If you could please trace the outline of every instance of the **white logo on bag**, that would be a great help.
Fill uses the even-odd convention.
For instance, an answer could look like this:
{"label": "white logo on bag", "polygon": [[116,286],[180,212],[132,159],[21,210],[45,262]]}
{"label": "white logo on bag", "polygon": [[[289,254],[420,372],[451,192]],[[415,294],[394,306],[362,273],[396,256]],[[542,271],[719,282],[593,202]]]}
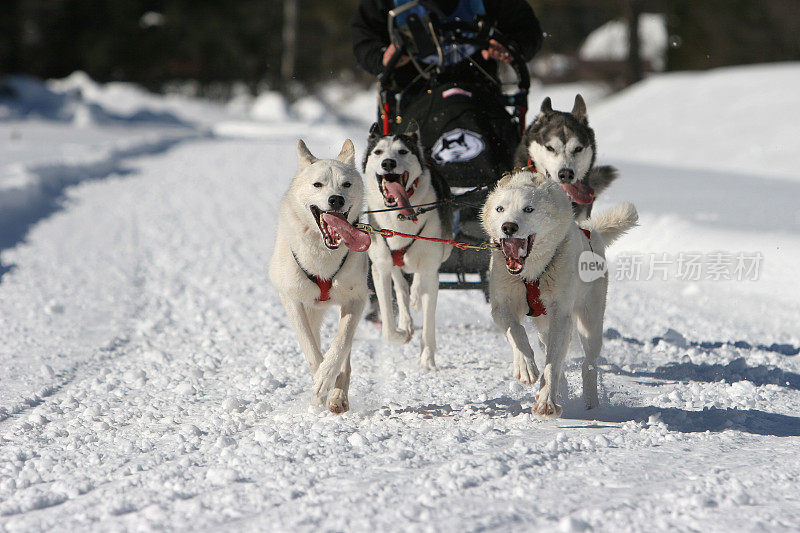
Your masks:
{"label": "white logo on bag", "polygon": [[578,262],[578,272],[581,280],[588,283],[594,281],[603,277],[607,271],[607,265],[605,259],[601,256],[590,251],[585,251],[580,254]]}
{"label": "white logo on bag", "polygon": [[474,132],[464,129],[458,128],[448,132],[441,136],[434,146],[432,152],[434,160],[439,163],[465,162],[470,160],[482,153],[485,147],[485,143],[480,135]]}

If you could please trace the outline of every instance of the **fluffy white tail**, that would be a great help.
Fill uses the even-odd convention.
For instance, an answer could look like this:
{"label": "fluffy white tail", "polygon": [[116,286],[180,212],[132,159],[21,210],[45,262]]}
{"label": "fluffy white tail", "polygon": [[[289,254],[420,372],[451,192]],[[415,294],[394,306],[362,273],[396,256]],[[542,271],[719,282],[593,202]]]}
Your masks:
{"label": "fluffy white tail", "polygon": [[638,214],[634,205],[628,202],[624,202],[614,207],[599,214],[595,215],[580,225],[594,232],[598,232],[601,236],[606,246],[608,246],[631,229],[638,225]]}

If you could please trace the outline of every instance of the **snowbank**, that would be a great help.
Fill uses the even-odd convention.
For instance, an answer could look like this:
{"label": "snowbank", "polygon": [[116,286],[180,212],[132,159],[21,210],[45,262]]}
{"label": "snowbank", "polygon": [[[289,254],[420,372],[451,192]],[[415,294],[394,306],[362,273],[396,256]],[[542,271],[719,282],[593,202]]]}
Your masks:
{"label": "snowbank", "polygon": [[756,177],[780,177],[800,181],[797,155],[800,151],[800,108],[795,90],[800,84],[800,62],[742,67],[717,69],[705,72],[686,72],[655,75],[589,109],[589,118],[596,131],[601,159],[612,158],[652,163],[673,167],[749,173]]}
{"label": "snowbank", "polygon": [[[627,21],[610,21],[591,33],[586,39],[579,52],[579,58],[586,60],[626,60],[629,53],[629,39]],[[662,71],[666,66],[666,54],[668,47],[668,34],[665,14],[642,14],[639,19],[640,45],[640,57],[650,62],[657,71]]]}

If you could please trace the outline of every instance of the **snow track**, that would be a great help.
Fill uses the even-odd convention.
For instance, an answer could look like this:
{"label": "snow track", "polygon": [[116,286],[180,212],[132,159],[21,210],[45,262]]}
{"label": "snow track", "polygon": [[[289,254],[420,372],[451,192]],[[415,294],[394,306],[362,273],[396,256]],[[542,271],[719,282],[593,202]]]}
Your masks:
{"label": "snow track", "polygon": [[[579,397],[581,356],[573,349],[566,367],[567,395],[561,420],[543,420],[530,415],[534,390],[511,379],[511,352],[478,292],[443,291],[438,311],[438,373],[418,370],[419,333],[406,347],[386,346],[375,327],[362,322],[354,342],[351,411],[339,417],[310,406],[311,376],[266,270],[273,243],[278,202],[296,168],[295,141],[302,135],[316,155],[335,154],[346,136],[362,142],[368,129],[334,121],[254,123],[218,110],[203,124],[215,137],[180,128],[113,129],[109,126],[85,129],[41,122],[0,122],[0,136],[13,139],[0,157],[1,264],[14,266],[0,279],[0,531],[240,530],[245,531],[477,531],[481,530],[606,531],[796,531],[800,520],[798,443],[800,439],[800,298],[795,271],[800,259],[796,198],[800,191],[787,172],[790,150],[774,145],[745,160],[730,157],[743,143],[714,142],[709,157],[691,133],[707,131],[682,114],[681,137],[672,130],[658,147],[633,145],[648,142],[648,128],[661,130],[676,88],[693,95],[693,84],[730,91],[714,101],[731,108],[723,129],[736,122],[735,104],[750,96],[737,93],[736,70],[713,74],[656,78],[591,110],[602,148],[608,145],[622,176],[602,198],[599,210],[625,199],[637,204],[643,224],[610,249],[612,272],[631,254],[754,252],[763,254],[763,268],[755,281],[655,280],[611,280],[600,369],[601,408],[586,412]],[[796,66],[756,67],[754,79],[787,97]],[[371,116],[374,100],[360,95],[347,116]],[[207,107],[177,102],[171,110],[194,121]],[[761,170],[776,149],[781,153],[774,179],[761,180]],[[693,105],[704,108],[703,119],[716,115],[708,98],[698,93]],[[662,95],[666,104],[654,107],[641,94]],[[330,339],[336,324],[331,314],[322,331]],[[755,121],[764,109],[750,106],[745,115]],[[797,131],[790,115],[781,131]]]}
{"label": "snow track", "polygon": [[[68,208],[37,224],[27,242],[3,253],[17,267],[1,283],[4,421],[0,422],[0,526],[6,530],[227,529],[245,530],[790,529],[800,522],[800,509],[792,496],[800,475],[796,459],[800,420],[796,358],[756,347],[692,346],[670,333],[659,315],[632,322],[652,296],[634,283],[613,284],[603,366],[601,409],[587,413],[574,393],[565,404],[564,419],[544,421],[531,416],[532,390],[510,379],[510,350],[491,322],[479,293],[443,293],[439,307],[441,371],[421,372],[415,367],[417,341],[401,349],[382,344],[377,329],[361,324],[353,352],[352,412],[338,417],[310,407],[310,377],[267,273],[277,204],[296,164],[291,140],[265,145],[262,141],[202,140],[127,162],[128,172],[67,190]],[[315,153],[330,153],[338,141],[311,143]],[[573,390],[578,386],[577,359],[566,374]],[[687,323],[704,311],[683,308]],[[324,329],[329,336],[334,326],[331,316]]]}

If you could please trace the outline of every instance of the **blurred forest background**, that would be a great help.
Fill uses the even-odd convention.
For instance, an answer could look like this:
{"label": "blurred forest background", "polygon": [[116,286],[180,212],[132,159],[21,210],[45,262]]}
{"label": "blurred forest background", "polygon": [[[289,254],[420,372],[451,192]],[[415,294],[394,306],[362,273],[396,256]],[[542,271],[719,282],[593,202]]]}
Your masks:
{"label": "blurred forest background", "polygon": [[[369,80],[356,66],[351,51],[350,22],[359,0],[228,0],[221,2],[206,0],[0,0],[0,74],[21,73],[43,78],[62,77],[81,69],[98,81],[133,81],[158,92],[170,84],[192,81],[199,94],[217,94],[234,82],[243,82],[254,92],[267,87],[283,89],[292,84],[307,87],[330,79]],[[530,0],[547,35],[541,56],[574,57],[589,33],[610,20],[630,18],[632,12],[661,13],[666,17],[669,40],[666,70],[703,69],[728,65],[800,59],[799,23],[800,0]]]}

